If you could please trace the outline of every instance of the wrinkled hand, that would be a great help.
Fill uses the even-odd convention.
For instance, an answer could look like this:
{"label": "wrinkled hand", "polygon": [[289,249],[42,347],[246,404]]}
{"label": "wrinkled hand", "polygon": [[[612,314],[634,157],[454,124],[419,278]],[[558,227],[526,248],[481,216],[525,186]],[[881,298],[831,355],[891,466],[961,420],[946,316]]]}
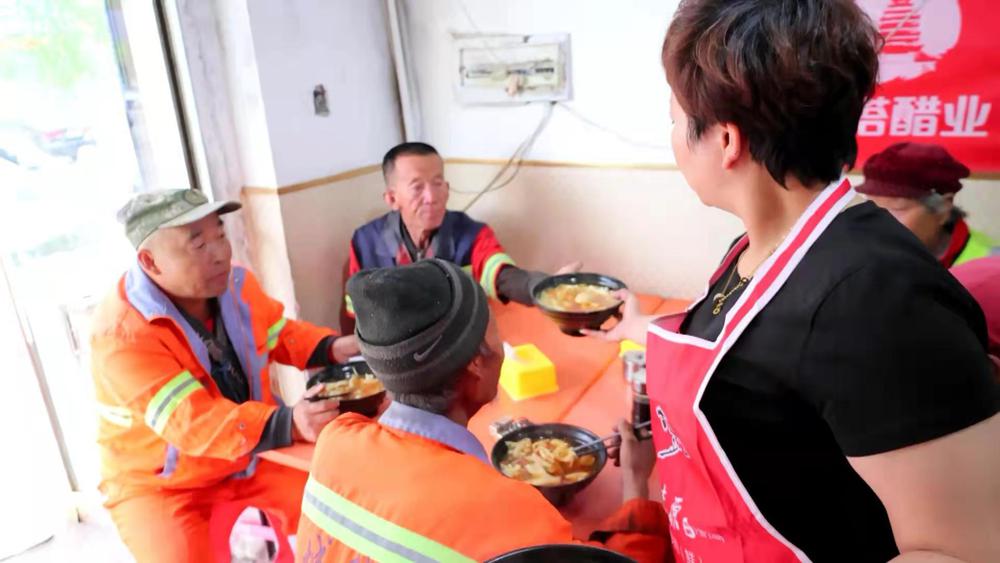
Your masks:
{"label": "wrinkled hand", "polygon": [[328,354],[331,360],[336,363],[345,363],[351,358],[359,354],[360,351],[356,336],[352,334],[336,338],[330,347]]}
{"label": "wrinkled hand", "polygon": [[581,261],[576,261],[565,265],[555,272],[555,275],[559,275],[577,273],[581,271],[583,265]]}
{"label": "wrinkled hand", "polygon": [[592,330],[586,329],[580,330],[583,334],[603,340],[615,342],[629,339],[644,345],[648,326],[653,317],[641,314],[638,296],[627,290],[618,290],[612,294],[623,302],[621,320],[608,330]]}
{"label": "wrinkled hand", "polygon": [[305,399],[315,396],[323,389],[323,385],[319,384],[307,390],[303,398],[293,408],[293,440],[315,443],[319,434],[325,426],[339,415],[339,401],[335,399],[329,399],[312,402]]}
{"label": "wrinkled hand", "polygon": [[631,424],[624,420],[620,420],[616,429],[618,436],[615,446],[609,449],[609,456],[614,460],[615,466],[622,466],[623,500],[628,500],[634,498],[648,498],[648,481],[656,460],[655,451],[652,440],[639,440],[635,437]]}

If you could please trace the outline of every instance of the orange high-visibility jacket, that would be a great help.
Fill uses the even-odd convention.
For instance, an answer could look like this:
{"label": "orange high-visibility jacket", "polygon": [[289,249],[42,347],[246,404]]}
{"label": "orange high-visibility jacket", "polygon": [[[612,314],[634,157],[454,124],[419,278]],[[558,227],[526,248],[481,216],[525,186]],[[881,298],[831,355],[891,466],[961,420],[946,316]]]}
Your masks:
{"label": "orange high-visibility jacket", "polygon": [[[575,543],[571,525],[533,486],[507,478],[481,460],[442,443],[382,425],[363,416],[348,413],[339,417],[324,429],[316,445],[310,478],[306,486],[297,540],[297,560],[314,563],[365,561],[481,561],[522,547],[552,543]],[[605,540],[601,546],[629,555],[641,562],[666,561],[670,551],[668,520],[659,503],[636,499],[624,504],[591,538]]]}
{"label": "orange high-visibility jacket", "polygon": [[107,495],[109,506],[132,495],[163,489],[186,489],[208,486],[230,477],[251,477],[257,460],[252,453],[270,416],[281,402],[271,394],[268,367],[271,360],[303,369],[315,349],[331,330],[284,318],[282,305],[264,294],[255,277],[243,267],[233,267],[227,291],[219,298],[220,316],[251,388],[250,400],[239,405],[223,397],[210,375],[210,358],[204,343],[163,291],[136,265],[121,278],[115,291],[96,309],[92,331],[92,371],[100,416],[99,440],[102,462],[102,491]]}

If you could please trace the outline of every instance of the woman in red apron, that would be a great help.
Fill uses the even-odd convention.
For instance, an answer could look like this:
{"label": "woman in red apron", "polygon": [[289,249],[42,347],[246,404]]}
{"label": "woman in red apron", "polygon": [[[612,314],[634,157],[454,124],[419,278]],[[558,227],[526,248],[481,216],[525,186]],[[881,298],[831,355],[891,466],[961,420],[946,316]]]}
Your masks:
{"label": "woman in red apron", "polygon": [[702,297],[684,314],[655,320],[639,316],[635,299],[627,295],[623,322],[600,337],[645,340],[657,464],[676,560],[690,563],[826,561],[1000,561],[1000,390],[986,352],[983,315],[970,297],[891,216],[869,203],[849,207],[856,194],[841,175],[858,154],[854,131],[876,80],[878,34],[854,0],[689,0],[681,3],[664,43],[663,60],[672,90],[673,146],[679,169],[703,203],[739,216],[747,232],[729,250]]}

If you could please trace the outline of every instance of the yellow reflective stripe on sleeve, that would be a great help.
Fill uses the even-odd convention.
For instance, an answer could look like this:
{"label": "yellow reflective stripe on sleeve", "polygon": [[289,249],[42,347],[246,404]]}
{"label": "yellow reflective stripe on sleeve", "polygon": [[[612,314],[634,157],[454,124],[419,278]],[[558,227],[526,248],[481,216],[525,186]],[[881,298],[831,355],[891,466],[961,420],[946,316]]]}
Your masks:
{"label": "yellow reflective stripe on sleeve", "polygon": [[462,267],[462,270],[466,273],[471,277],[473,272],[473,268],[472,265],[467,265]]}
{"label": "yellow reflective stripe on sleeve", "polygon": [[132,426],[133,422],[132,412],[127,408],[118,406],[109,405],[102,403],[97,403],[96,407],[99,416],[107,422],[115,425],[127,428]]}
{"label": "yellow reflective stripe on sleeve", "polygon": [[354,307],[353,306],[353,302],[350,296],[345,294],[345,302],[346,310],[351,316],[355,315]]}
{"label": "yellow reflective stripe on sleeve", "polygon": [[375,514],[339,495],[310,476],[304,491],[302,514],[331,537],[363,555],[381,562],[445,562],[468,563],[474,560],[440,543],[402,527]]}
{"label": "yellow reflective stripe on sleeve", "polygon": [[281,331],[287,323],[287,318],[282,318],[268,329],[268,333],[267,348],[269,351],[274,349],[277,345],[279,336]]}
{"label": "yellow reflective stripe on sleeve", "polygon": [[171,415],[177,408],[190,394],[199,389],[204,389],[201,383],[196,380],[190,371],[185,370],[166,383],[155,395],[146,407],[145,422],[158,434],[162,433]]}
{"label": "yellow reflective stripe on sleeve", "polygon": [[489,257],[485,262],[479,283],[490,298],[497,298],[498,294],[496,283],[496,277],[502,267],[506,265],[515,265],[513,259],[505,253],[496,253]]}

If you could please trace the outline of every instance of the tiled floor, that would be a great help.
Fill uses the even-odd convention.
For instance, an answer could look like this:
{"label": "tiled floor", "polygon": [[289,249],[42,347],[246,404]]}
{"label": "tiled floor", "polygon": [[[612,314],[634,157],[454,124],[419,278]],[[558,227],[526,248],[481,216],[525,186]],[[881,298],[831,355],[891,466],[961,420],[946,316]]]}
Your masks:
{"label": "tiled floor", "polygon": [[19,555],[3,560],[3,563],[28,563],[71,562],[130,563],[134,561],[122,543],[107,513],[101,510],[88,514],[84,522],[66,522],[62,529],[58,529],[52,539]]}
{"label": "tiled floor", "polygon": [[[134,559],[129,553],[119,538],[116,530],[107,512],[100,508],[88,512],[83,522],[66,522],[64,527],[58,530],[52,539],[21,554],[0,561],[4,563],[51,563],[78,562],[111,563],[133,563]],[[232,547],[234,555],[231,563],[259,563],[267,561],[266,548],[260,541],[253,538],[234,538]]]}

